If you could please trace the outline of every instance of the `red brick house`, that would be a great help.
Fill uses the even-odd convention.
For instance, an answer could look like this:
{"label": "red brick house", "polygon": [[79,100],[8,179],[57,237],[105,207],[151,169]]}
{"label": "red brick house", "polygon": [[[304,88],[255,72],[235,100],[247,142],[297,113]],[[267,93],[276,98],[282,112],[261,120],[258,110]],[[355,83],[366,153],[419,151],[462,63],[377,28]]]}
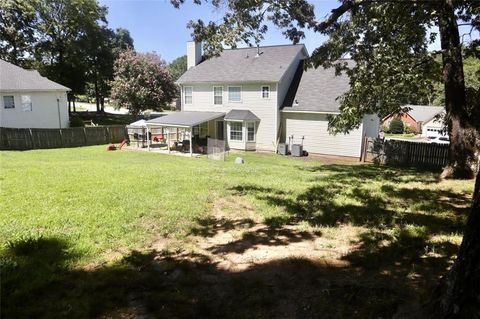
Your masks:
{"label": "red brick house", "polygon": [[444,108],[436,106],[410,105],[405,105],[404,108],[409,110],[408,112],[398,113],[393,113],[387,116],[382,120],[382,124],[388,127],[391,121],[396,118],[400,118],[403,123],[412,127],[416,130],[417,133],[422,133],[422,124],[427,122],[431,120],[439,114],[444,112]]}

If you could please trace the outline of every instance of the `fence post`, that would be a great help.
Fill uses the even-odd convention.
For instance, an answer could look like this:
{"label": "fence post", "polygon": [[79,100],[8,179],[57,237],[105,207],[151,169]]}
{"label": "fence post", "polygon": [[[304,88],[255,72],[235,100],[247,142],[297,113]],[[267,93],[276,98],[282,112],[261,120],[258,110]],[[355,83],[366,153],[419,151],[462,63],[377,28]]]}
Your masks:
{"label": "fence post", "polygon": [[35,147],[34,142],[32,129],[29,129],[29,135],[31,143],[31,149],[35,149]]}
{"label": "fence post", "polygon": [[85,146],[89,145],[88,144],[87,135],[85,126],[83,129],[84,133]]}

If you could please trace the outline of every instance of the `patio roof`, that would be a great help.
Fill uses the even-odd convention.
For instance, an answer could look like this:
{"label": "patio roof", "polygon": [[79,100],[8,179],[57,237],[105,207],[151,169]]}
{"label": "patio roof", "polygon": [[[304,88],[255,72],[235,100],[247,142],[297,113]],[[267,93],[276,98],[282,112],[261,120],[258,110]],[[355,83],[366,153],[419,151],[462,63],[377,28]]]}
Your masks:
{"label": "patio roof", "polygon": [[212,112],[190,111],[182,111],[178,112],[172,113],[162,117],[153,119],[146,122],[147,126],[159,126],[182,127],[192,127],[224,116],[226,114],[223,112]]}

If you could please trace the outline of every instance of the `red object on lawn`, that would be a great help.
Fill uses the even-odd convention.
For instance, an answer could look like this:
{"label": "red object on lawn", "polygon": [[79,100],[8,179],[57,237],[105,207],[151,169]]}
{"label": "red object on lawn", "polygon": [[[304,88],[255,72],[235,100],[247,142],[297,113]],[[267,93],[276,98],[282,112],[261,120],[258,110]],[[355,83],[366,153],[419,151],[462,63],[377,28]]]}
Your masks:
{"label": "red object on lawn", "polygon": [[126,139],[123,139],[119,147],[120,151],[121,150],[123,146],[129,143],[130,142]]}
{"label": "red object on lawn", "polygon": [[107,151],[113,151],[117,149],[117,148],[114,144],[110,144],[109,146],[108,144]]}

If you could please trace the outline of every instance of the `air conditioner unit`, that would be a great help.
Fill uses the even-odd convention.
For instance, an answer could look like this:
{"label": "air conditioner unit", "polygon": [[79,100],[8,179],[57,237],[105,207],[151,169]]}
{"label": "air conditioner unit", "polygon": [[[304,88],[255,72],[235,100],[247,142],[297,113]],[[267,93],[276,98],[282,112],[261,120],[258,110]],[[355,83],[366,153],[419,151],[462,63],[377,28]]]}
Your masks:
{"label": "air conditioner unit", "polygon": [[298,157],[303,156],[303,145],[299,144],[293,144],[292,146],[291,155],[294,156]]}
{"label": "air conditioner unit", "polygon": [[284,143],[280,143],[278,146],[278,153],[282,155],[288,155],[288,144]]}

